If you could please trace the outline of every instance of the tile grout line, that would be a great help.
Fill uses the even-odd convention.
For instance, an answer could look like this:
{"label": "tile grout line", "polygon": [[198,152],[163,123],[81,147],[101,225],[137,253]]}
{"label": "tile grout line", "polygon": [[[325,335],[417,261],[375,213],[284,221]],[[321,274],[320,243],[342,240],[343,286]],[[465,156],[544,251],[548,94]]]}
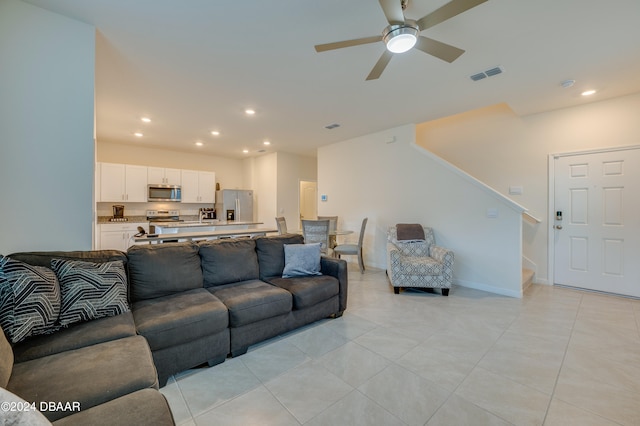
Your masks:
{"label": "tile grout line", "polygon": [[558,384],[559,378],[565,365],[568,350],[572,340],[577,320],[583,301],[583,295],[580,295],[580,302],[576,310],[575,316],[574,316],[570,335],[566,345],[564,353],[560,367],[558,371],[550,397],[542,424],[546,422],[547,417],[549,413],[549,410],[554,399],[556,389]]}

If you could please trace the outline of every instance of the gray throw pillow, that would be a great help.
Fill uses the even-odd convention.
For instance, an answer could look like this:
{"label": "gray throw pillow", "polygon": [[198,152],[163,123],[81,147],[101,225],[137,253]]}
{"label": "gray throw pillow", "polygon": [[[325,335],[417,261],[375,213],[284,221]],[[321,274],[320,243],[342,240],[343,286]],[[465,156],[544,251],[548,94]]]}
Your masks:
{"label": "gray throw pillow", "polygon": [[123,262],[118,261],[99,263],[60,259],[53,259],[51,263],[60,283],[62,304],[59,320],[60,325],[65,326],[78,322],[116,315],[129,311],[129,307],[127,299],[127,280]]}
{"label": "gray throw pillow", "polygon": [[315,275],[321,275],[320,269],[321,251],[321,243],[316,243],[312,244],[284,244],[285,264],[282,277],[286,278]]}
{"label": "gray throw pillow", "polygon": [[14,343],[19,342],[32,335],[44,334],[54,331],[60,310],[60,288],[54,272],[48,268],[30,265],[7,257],[0,256],[0,324],[10,340]]}

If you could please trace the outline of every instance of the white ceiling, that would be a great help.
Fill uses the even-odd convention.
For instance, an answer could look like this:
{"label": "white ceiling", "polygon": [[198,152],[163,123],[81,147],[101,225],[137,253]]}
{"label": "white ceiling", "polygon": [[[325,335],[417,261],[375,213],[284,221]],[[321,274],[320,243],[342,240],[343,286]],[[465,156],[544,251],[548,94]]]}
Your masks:
{"label": "white ceiling", "polygon": [[[394,56],[379,80],[364,80],[384,50],[383,42],[318,53],[313,45],[381,34],[387,23],[377,0],[226,0],[27,0],[33,4],[96,26],[96,106],[98,140],[168,148],[237,158],[258,154],[261,149],[315,155],[317,147],[409,123],[418,123],[506,101],[517,114],[530,114],[640,92],[640,0],[490,0],[421,34],[466,50],[452,65],[416,50]],[[445,4],[448,0],[412,0],[404,15],[415,20]],[[473,83],[469,75],[500,65],[505,73]],[[576,79],[576,84],[566,90],[559,85],[565,79]],[[579,94],[588,87],[599,91],[588,99]],[[243,113],[248,106],[258,111],[251,119]],[[338,122],[341,127],[329,131],[323,126]],[[141,116],[150,116],[152,124],[141,123]],[[220,137],[212,137],[209,131],[220,130]],[[142,139],[133,135],[137,130],[145,133]],[[265,138],[273,143],[269,148],[262,145]],[[206,144],[196,148],[195,141]]]}

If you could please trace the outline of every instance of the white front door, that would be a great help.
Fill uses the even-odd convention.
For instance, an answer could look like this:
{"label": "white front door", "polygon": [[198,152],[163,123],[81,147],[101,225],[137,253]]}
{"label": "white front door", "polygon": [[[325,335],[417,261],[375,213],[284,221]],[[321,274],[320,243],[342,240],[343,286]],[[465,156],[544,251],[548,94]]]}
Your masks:
{"label": "white front door", "polygon": [[554,185],[555,205],[554,236],[555,240],[554,283],[600,291],[640,297],[640,148],[605,152],[597,152],[556,157],[554,163]]}

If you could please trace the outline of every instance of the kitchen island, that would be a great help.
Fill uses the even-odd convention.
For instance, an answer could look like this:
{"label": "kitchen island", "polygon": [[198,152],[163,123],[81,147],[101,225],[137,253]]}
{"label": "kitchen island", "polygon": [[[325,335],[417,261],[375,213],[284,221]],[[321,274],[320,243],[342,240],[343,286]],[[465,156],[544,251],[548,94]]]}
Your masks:
{"label": "kitchen island", "polygon": [[150,234],[137,237],[133,240],[137,243],[143,242],[156,243],[181,241],[204,240],[222,238],[247,237],[252,237],[264,235],[278,231],[274,228],[262,228],[258,227],[262,222],[229,221],[217,220],[190,221],[182,221],[150,222]]}
{"label": "kitchen island", "polygon": [[220,227],[216,230],[205,230],[185,232],[179,232],[156,234],[148,234],[140,236],[134,238],[135,243],[152,243],[177,242],[199,240],[206,240],[222,238],[229,238],[248,237],[263,236],[269,233],[276,233],[279,231],[274,228],[261,228],[257,227],[241,229],[229,229],[229,227]]}
{"label": "kitchen island", "polygon": [[150,232],[157,234],[168,234],[202,232],[207,232],[219,230],[244,230],[251,229],[263,224],[262,222],[227,221],[213,219],[214,220],[190,221],[169,221],[151,222]]}

